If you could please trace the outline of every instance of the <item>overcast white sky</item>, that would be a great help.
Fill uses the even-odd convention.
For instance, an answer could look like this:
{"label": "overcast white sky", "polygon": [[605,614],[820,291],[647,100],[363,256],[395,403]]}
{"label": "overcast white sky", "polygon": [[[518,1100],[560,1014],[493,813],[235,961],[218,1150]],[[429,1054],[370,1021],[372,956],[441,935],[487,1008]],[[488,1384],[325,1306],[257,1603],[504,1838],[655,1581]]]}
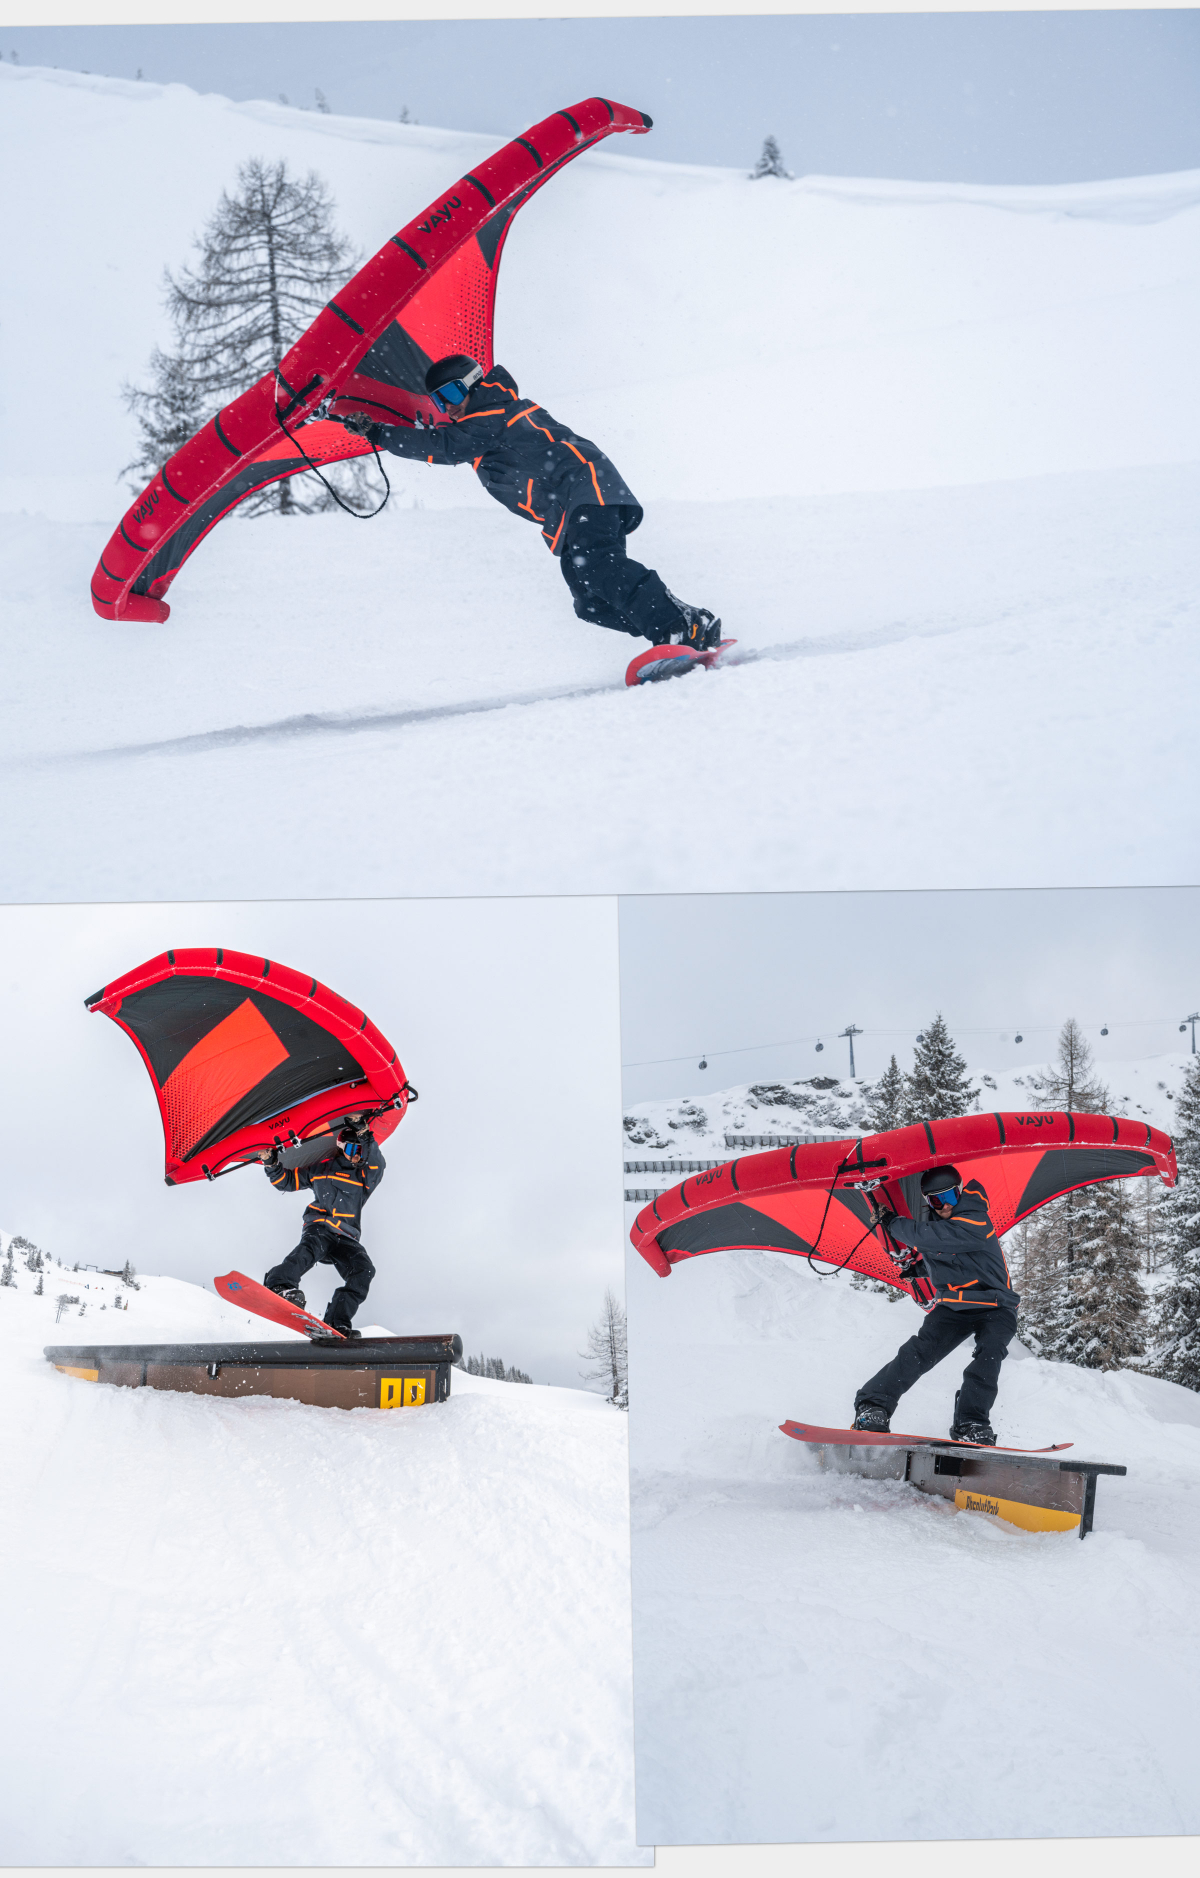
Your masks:
{"label": "overcast white sky", "polygon": [[777,135],[793,172],[980,182],[1067,182],[1200,166],[1200,12],[1191,10],[362,23],[0,28],[0,51],[23,62],[186,84],[240,99],[286,97],[311,109],[319,86],[336,112],[395,119],[404,105],[423,124],[510,136],[553,110],[598,92],[645,110],[655,119],[655,131],[620,154],[729,166],[752,165],[768,132]]}
{"label": "overcast white sky", "polygon": [[[621,1287],[623,1263],[615,902],[519,900],[0,909],[0,1032],[6,1041],[0,1108],[0,1228],[23,1233],[60,1258],[169,1274],[204,1285],[233,1267],[259,1277],[299,1240],[302,1201],[275,1193],[258,1168],[171,1190],[164,1185],[161,1124],[149,1079],[130,1040],[111,1021],[85,1011],[84,997],[168,946],[219,945],[265,955],[312,974],[365,1010],[394,1045],[420,1097],[386,1145],[387,1174],[364,1214],[364,1241],[379,1272],[359,1322],[381,1321],[398,1332],[460,1331],[468,1349],[501,1356],[543,1381],[582,1387],[577,1356],[608,1284]],[[304,1288],[319,1314],[338,1280],[331,1267],[316,1267]]]}
{"label": "overcast white sky", "polygon": [[1047,1060],[1064,1019],[1079,1019],[1100,1062],[1190,1049],[1190,1030],[1181,1037],[1178,1021],[1200,1008],[1200,888],[1059,891],[625,897],[619,906],[625,1101],[694,1094],[747,1082],[849,1074],[848,1044],[837,1035],[853,1023],[865,1033],[854,1040],[857,1073],[873,1080],[894,1051],[902,1068],[910,1068],[915,1035],[940,1008],[971,1068],[1000,1070]]}

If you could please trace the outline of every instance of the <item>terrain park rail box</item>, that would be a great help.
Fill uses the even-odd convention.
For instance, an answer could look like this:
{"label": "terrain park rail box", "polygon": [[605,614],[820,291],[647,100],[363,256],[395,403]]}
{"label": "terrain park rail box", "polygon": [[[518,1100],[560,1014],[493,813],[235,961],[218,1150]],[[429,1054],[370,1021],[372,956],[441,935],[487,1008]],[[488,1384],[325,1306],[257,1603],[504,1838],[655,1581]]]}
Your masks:
{"label": "terrain park rail box", "polygon": [[43,1354],[61,1373],[87,1381],[229,1398],[268,1396],[324,1407],[389,1409],[427,1406],[450,1398],[452,1366],[462,1352],[462,1340],[456,1333],[430,1336],[365,1338],[353,1340],[91,1346],[47,1346]]}
{"label": "terrain park rail box", "polygon": [[847,1437],[818,1439],[816,1429],[804,1436],[795,1432],[797,1424],[785,1424],[783,1430],[813,1449],[822,1468],[863,1478],[902,1480],[920,1491],[951,1500],[957,1509],[985,1514],[1029,1531],[1077,1531],[1082,1540],[1093,1528],[1097,1478],[1101,1475],[1125,1476],[1125,1466],[1001,1450],[971,1449],[957,1443],[892,1439],[888,1445],[860,1444]]}

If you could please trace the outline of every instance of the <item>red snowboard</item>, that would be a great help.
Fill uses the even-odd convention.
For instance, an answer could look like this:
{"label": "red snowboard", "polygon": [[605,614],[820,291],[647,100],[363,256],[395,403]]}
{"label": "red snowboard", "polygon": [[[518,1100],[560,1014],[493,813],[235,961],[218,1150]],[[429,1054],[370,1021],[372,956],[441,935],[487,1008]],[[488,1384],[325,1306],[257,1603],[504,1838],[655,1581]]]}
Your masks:
{"label": "red snowboard", "polygon": [[342,1333],[243,1274],[233,1271],[213,1279],[215,1289],[227,1301],[271,1321],[302,1333],[310,1337],[341,1338]]}
{"label": "red snowboard", "polygon": [[947,1438],[915,1436],[891,1433],[876,1433],[851,1429],[836,1429],[822,1428],[793,1421],[787,1421],[780,1425],[780,1431],[799,1441],[812,1444],[857,1446],[870,1445],[913,1447],[947,1447],[966,1448],[981,1452],[1037,1454],[1059,1452],[1074,1443],[1060,1443],[1041,1448],[988,1447]]}
{"label": "red snowboard", "polygon": [[694,651],[681,645],[665,645],[653,646],[633,659],[627,668],[625,679],[626,685],[631,687],[684,675],[695,667],[700,666],[710,669],[727,649],[737,643],[735,639],[724,639],[715,647],[707,651]]}

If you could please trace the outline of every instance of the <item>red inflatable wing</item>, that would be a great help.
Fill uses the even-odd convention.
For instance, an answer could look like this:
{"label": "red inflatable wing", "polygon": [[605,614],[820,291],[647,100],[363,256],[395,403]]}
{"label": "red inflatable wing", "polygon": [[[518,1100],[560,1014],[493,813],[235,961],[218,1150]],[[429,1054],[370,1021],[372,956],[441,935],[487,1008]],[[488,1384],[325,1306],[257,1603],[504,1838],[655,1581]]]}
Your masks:
{"label": "red inflatable wing", "polygon": [[166,1145],[166,1178],[169,1185],[208,1178],[277,1147],[290,1165],[314,1158],[320,1141],[349,1114],[372,1113],[375,1138],[385,1139],[399,1124],[413,1095],[394,1049],[364,1014],[314,979],[266,959],[223,949],[182,949],[161,954],[85,1000],[89,1009],[110,1017],[134,1040],[152,1080],[160,1110]]}
{"label": "red inflatable wing", "polygon": [[[436,420],[439,414],[424,392],[424,371],[435,358],[465,351],[490,369],[496,278],[503,246],[515,212],[567,163],[615,132],[645,133],[653,121],[641,112],[595,97],[544,119],[478,166],[386,243],[326,307],[279,364],[223,410],[166,462],[129,510],[100,556],[91,589],[95,609],[103,618],[162,621],[170,614],[163,597],[179,568],[218,520],[254,489],[307,468],[303,451],[321,465],[369,451],[369,446],[336,426],[336,439],[304,422],[327,399],[339,410],[362,409],[379,418]],[[298,431],[302,449],[287,436]]]}
{"label": "red inflatable wing", "polygon": [[631,1230],[631,1242],[657,1273],[666,1277],[675,1263],[715,1250],[749,1248],[775,1250],[854,1270],[907,1291],[881,1233],[870,1227],[869,1206],[872,1192],[903,1217],[919,1217],[921,1173],[945,1163],[957,1167],[964,1180],[982,1185],[997,1232],[1001,1235],[1052,1198],[1095,1182],[1153,1174],[1174,1186],[1177,1167],[1170,1137],[1144,1123],[1097,1114],[991,1113],[919,1124],[859,1139],[784,1148],[743,1157],[689,1178],[641,1210]]}

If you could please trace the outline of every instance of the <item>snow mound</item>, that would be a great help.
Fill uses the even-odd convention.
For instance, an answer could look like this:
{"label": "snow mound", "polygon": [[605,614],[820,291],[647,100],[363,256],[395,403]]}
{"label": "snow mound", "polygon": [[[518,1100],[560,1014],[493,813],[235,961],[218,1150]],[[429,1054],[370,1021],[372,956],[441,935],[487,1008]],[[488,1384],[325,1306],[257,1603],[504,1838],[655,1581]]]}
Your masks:
{"label": "snow mound", "polygon": [[[112,1309],[117,1279],[50,1267],[43,1292],[18,1260],[15,1286],[0,1288],[0,1398],[8,1463],[0,1568],[22,1611],[6,1642],[7,1693],[0,1742],[6,1772],[5,1851],[17,1864],[322,1865],[649,1863],[633,1842],[626,1419],[584,1391],[508,1384],[454,1372],[450,1403],[419,1411],[327,1410],[260,1398],[235,1402],[93,1385],[58,1374],[42,1357],[43,1344],[262,1337],[264,1326],[179,1280],[140,1277],[128,1313]],[[54,1323],[60,1291],[81,1297],[60,1319]]]}
{"label": "snow mound", "polygon": [[[848,1426],[855,1389],[919,1326],[916,1308],[834,1279],[817,1280],[797,1259],[738,1252],[688,1262],[664,1282],[631,1253],[628,1273],[639,1836],[662,1843],[1037,1837],[1193,1833],[1200,1829],[1194,1685],[1200,1662],[1200,1396],[1127,1371],[1109,1375],[1041,1361],[1015,1346],[1004,1370],[994,1421],[1002,1443],[1030,1446],[1073,1439],[1075,1456],[1126,1464],[1129,1476],[1100,1481],[1094,1534],[1031,1534],[951,1507],[903,1485],[821,1473],[808,1451],[777,1432],[784,1418]],[[944,1434],[962,1362],[953,1355],[905,1396],[898,1428]]]}

